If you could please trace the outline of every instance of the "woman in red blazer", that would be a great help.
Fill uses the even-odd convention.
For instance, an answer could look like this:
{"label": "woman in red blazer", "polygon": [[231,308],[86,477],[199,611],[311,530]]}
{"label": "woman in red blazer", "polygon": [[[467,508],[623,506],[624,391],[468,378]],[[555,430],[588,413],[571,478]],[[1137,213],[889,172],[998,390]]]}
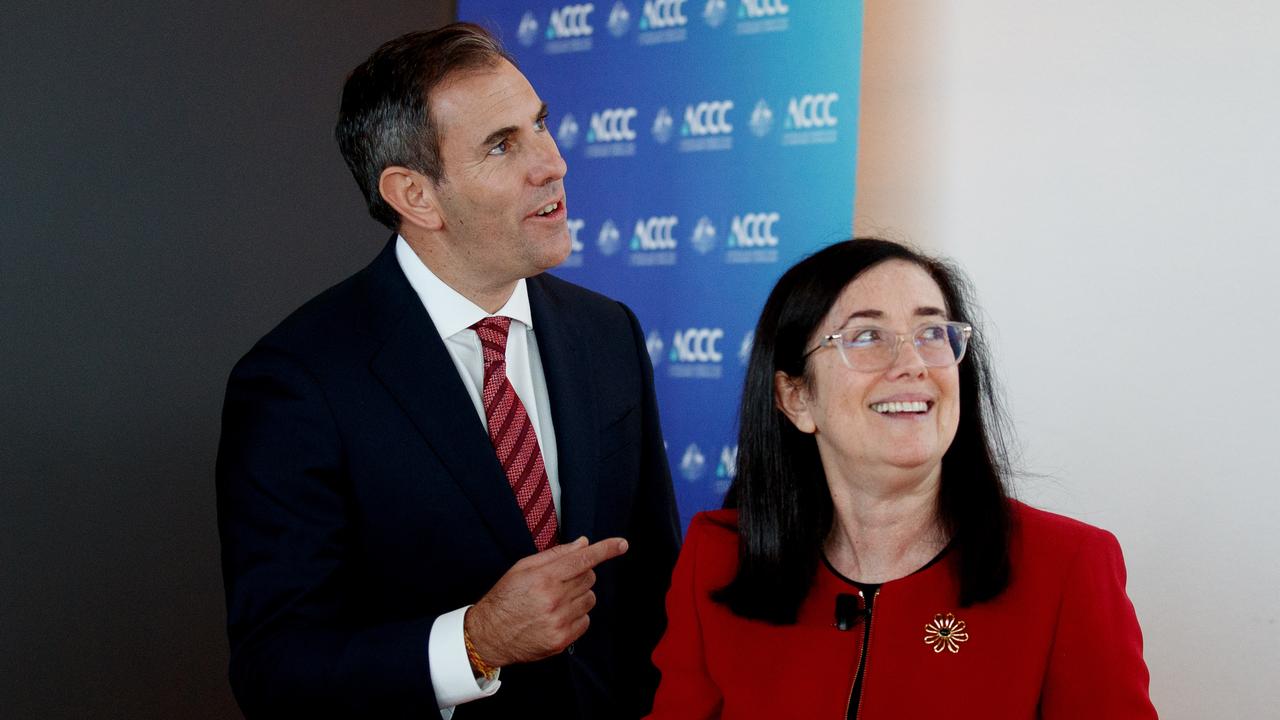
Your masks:
{"label": "woman in red blazer", "polygon": [[1005,487],[1005,456],[992,382],[981,337],[974,333],[966,288],[956,270],[895,243],[864,238],[834,245],[793,266],[774,288],[759,319],[741,407],[738,474],[721,510],[694,517],[667,597],[668,628],[653,657],[663,676],[651,718],[895,718],[1154,718],[1137,619],[1124,589],[1125,571],[1119,546],[1108,532],[1009,500]]}

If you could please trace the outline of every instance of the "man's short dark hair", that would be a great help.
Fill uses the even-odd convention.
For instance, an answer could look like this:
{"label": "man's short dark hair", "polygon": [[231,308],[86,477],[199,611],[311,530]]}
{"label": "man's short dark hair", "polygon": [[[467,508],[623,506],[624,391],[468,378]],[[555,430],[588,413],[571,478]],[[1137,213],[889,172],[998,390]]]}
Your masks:
{"label": "man's short dark hair", "polygon": [[431,113],[430,94],[451,75],[466,70],[493,66],[504,60],[516,64],[498,40],[484,28],[470,23],[454,23],[434,30],[412,32],[384,43],[349,74],[344,85],[335,135],[341,153],[365,198],[370,215],[393,230],[399,228],[400,216],[382,197],[378,188],[380,175],[388,166],[399,165],[421,172],[436,184],[443,178],[439,129]]}

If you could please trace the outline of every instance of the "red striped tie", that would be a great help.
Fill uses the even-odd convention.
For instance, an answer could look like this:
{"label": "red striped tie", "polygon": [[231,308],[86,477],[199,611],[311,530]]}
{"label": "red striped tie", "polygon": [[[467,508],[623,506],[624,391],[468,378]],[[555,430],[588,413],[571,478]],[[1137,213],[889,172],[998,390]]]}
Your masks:
{"label": "red striped tie", "polygon": [[484,366],[483,403],[488,425],[488,433],[538,550],[542,551],[552,546],[556,541],[558,525],[546,470],[531,420],[507,376],[505,356],[510,317],[489,317],[471,326],[476,332],[481,342]]}

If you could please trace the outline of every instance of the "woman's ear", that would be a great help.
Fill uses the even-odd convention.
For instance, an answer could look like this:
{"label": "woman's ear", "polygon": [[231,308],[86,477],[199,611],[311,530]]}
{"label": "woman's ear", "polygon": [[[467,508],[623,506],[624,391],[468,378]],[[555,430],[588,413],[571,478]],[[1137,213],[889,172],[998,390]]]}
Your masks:
{"label": "woman's ear", "polygon": [[794,378],[782,371],[776,371],[775,376],[775,404],[801,432],[811,434],[816,431],[816,426],[811,416],[809,408],[809,390],[803,378]]}

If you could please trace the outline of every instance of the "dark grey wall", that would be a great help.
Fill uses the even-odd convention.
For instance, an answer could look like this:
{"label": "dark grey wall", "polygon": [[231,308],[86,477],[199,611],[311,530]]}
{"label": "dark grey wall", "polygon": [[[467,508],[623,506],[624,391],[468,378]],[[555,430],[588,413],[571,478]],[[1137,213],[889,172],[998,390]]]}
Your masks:
{"label": "dark grey wall", "polygon": [[235,359],[291,309],[368,261],[386,237],[368,216],[330,137],[343,75],[385,38],[452,19],[453,1],[429,2],[104,3],[85,0],[4,10],[0,82],[0,456],[0,713],[5,717],[237,718],[226,680],[227,657],[212,478],[223,384]]}

